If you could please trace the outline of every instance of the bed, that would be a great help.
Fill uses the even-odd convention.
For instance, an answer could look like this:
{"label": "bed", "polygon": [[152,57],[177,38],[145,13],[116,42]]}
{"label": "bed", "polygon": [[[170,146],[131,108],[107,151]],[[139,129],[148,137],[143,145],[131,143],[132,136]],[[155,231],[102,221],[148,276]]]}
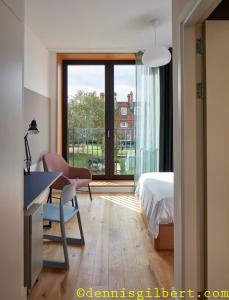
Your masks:
{"label": "bed", "polygon": [[136,189],[136,195],[142,206],[144,216],[147,222],[149,233],[154,237],[155,241],[155,248],[163,250],[173,249],[173,234],[174,212],[174,198],[173,196],[174,192],[173,185],[174,187],[173,173],[167,172],[156,172],[152,173],[146,173],[141,176],[138,182]]}

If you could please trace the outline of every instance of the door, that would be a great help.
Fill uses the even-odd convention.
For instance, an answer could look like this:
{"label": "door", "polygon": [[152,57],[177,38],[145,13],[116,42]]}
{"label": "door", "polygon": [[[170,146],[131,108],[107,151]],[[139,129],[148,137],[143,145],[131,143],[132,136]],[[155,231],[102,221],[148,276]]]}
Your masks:
{"label": "door", "polygon": [[63,66],[63,155],[68,161],[71,166],[80,167],[86,167],[91,170],[94,178],[101,179],[132,179],[135,167],[135,132],[134,113],[136,82],[135,61],[98,61],[64,61]]}
{"label": "door", "polygon": [[[182,116],[182,139],[183,143],[182,164],[182,177],[185,178],[182,195],[182,218],[184,223],[178,223],[179,218],[175,218],[175,240],[182,230],[182,243],[186,246],[178,249],[178,243],[175,242],[175,260],[177,261],[178,255],[184,259],[180,262],[183,267],[182,271],[184,279],[183,278],[184,289],[191,289],[200,292],[204,290],[204,199],[204,157],[203,150],[204,146],[203,142],[204,126],[204,110],[202,90],[201,86],[203,81],[203,72],[202,68],[203,64],[202,41],[202,25],[184,26],[184,49],[183,47],[184,58],[183,73],[182,78],[184,83],[183,87]],[[179,260],[175,265],[175,275],[179,266]],[[178,209],[175,202],[175,211]]]}
{"label": "door", "polygon": [[206,166],[207,184],[206,213],[207,223],[206,242],[207,258],[206,265],[207,289],[212,290],[228,290],[229,274],[229,257],[228,253],[229,245],[229,154],[229,73],[229,61],[228,57],[229,51],[229,21],[207,21],[206,24]]}

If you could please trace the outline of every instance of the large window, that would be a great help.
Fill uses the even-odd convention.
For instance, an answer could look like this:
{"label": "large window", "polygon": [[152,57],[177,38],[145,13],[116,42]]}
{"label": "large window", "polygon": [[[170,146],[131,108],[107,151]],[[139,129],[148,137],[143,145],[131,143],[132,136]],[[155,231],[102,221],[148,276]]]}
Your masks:
{"label": "large window", "polygon": [[135,131],[134,112],[136,89],[136,69],[134,61],[65,61],[63,65],[64,82],[63,123],[64,121],[63,132],[64,139],[63,152],[71,166],[87,167],[91,169],[94,175],[98,178],[132,178],[135,170]]}

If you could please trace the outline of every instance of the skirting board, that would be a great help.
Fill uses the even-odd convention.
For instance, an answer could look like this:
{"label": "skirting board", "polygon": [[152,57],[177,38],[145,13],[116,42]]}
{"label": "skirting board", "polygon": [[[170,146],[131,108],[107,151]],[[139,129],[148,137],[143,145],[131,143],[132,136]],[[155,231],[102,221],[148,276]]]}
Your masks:
{"label": "skirting board", "polygon": [[[174,224],[160,224],[159,227],[159,234],[157,238],[153,238],[155,237],[150,233],[148,233],[155,250],[160,251],[164,250],[163,251],[167,250],[172,251],[174,250]],[[148,227],[148,220],[143,210],[142,213],[142,217],[146,226]]]}

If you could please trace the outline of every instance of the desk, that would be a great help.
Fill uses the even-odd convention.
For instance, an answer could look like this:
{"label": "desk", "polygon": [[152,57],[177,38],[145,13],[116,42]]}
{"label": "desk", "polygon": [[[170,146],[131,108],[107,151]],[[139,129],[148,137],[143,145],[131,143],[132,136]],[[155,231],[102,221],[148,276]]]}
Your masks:
{"label": "desk", "polygon": [[31,172],[31,174],[29,175],[25,175],[24,178],[24,209],[28,209],[35,200],[38,197],[54,183],[62,174],[62,172]]}
{"label": "desk", "polygon": [[42,202],[46,201],[50,186],[62,175],[62,172],[32,172],[31,175],[25,175],[24,178],[24,260],[25,286],[28,288],[32,288],[38,277],[43,266],[42,248],[43,242],[43,209]]}

